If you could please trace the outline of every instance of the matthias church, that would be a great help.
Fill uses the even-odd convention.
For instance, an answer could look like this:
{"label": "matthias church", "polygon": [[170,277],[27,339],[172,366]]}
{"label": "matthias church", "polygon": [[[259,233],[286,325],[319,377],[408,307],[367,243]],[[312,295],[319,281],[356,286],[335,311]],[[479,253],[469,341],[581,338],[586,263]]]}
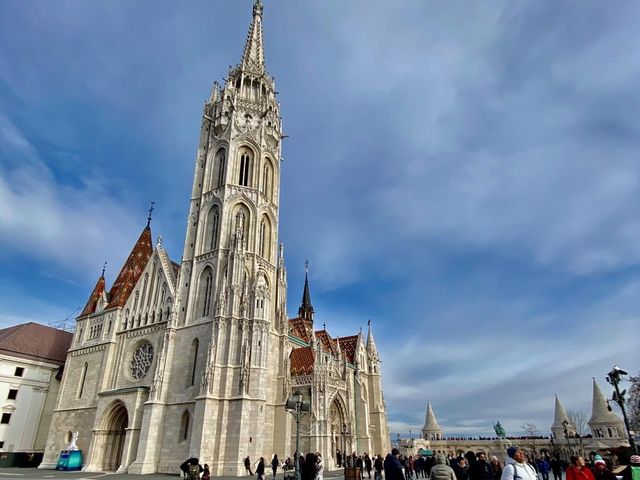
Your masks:
{"label": "matthias church", "polygon": [[274,81],[265,68],[262,29],[263,5],[257,0],[240,64],[230,69],[223,85],[216,83],[204,107],[183,253],[179,263],[173,262],[159,240],[154,243],[149,219],[110,289],[102,273],[77,321],[48,438],[42,468],[53,468],[72,431],[78,433],[77,445],[83,452],[86,471],[114,471],[141,474],[156,472],[177,473],[180,463],[193,456],[210,465],[212,476],[244,474],[243,458],[270,458],[274,452],[284,459],[295,452],[295,419],[285,408],[286,399],[298,390],[311,405],[311,411],[302,418],[301,451],[321,451],[329,468],[335,464],[335,451],[386,453],[390,446],[379,359],[370,325],[367,333],[335,338],[317,325],[307,278],[297,318],[287,317],[287,278],[282,244],[278,244],[278,235],[282,126]]}

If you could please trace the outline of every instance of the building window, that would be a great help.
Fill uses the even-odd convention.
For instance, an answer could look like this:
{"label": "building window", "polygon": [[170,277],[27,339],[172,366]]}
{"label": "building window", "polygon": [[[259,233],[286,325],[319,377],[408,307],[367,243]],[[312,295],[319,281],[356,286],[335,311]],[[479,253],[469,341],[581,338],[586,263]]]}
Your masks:
{"label": "building window", "polygon": [[1,418],[0,420],[0,424],[9,424],[10,422],[11,417],[11,413],[3,413]]}
{"label": "building window", "polygon": [[15,369],[14,376],[19,377],[23,377],[24,373],[24,367],[16,367]]}
{"label": "building window", "polygon": [[10,389],[8,395],[7,399],[10,400],[16,400],[17,398],[18,390],[16,389]]}
{"label": "building window", "polygon": [[3,448],[4,448],[4,441],[0,441],[0,449]]}
{"label": "building window", "polygon": [[216,246],[217,241],[218,237],[219,225],[219,210],[217,206],[214,206],[209,212],[208,216],[207,227],[207,245],[206,243],[207,250],[213,250]]}
{"label": "building window", "polygon": [[181,422],[180,435],[179,439],[181,442],[187,440],[189,436],[190,424],[190,415],[189,411],[185,411],[182,416]]}
{"label": "building window", "polygon": [[194,385],[195,381],[196,373],[197,361],[199,345],[199,341],[196,337],[192,344],[192,364],[191,381],[190,385]]}
{"label": "building window", "polygon": [[226,153],[224,149],[218,152],[216,157],[215,164],[216,186],[220,187],[224,184],[225,170],[225,159]]}
{"label": "building window", "polygon": [[77,398],[81,398],[83,393],[86,377],[88,366],[88,365],[85,361],[83,368],[80,379],[80,381]]}
{"label": "building window", "polygon": [[204,272],[202,286],[202,294],[201,292],[203,302],[201,310],[203,316],[205,317],[209,315],[211,302],[213,281],[212,271],[209,268]]}
{"label": "building window", "polygon": [[241,156],[240,162],[239,185],[246,186],[250,186],[250,168],[251,158],[248,152],[244,152]]}

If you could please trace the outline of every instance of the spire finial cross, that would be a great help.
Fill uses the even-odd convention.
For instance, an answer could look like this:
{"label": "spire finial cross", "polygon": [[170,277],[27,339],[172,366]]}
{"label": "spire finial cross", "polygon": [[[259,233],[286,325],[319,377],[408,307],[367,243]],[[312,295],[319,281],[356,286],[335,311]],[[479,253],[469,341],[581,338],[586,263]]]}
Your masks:
{"label": "spire finial cross", "polygon": [[106,260],[103,265],[102,272],[101,276],[104,277],[104,276],[108,262]]}
{"label": "spire finial cross", "polygon": [[369,319],[367,323],[368,327],[372,326],[371,325],[371,319]]}
{"label": "spire finial cross", "polygon": [[150,205],[150,207],[148,211],[148,215],[147,220],[148,220],[147,224],[147,228],[151,226],[150,225],[152,218],[152,213],[154,210],[155,201],[152,201]]}
{"label": "spire finial cross", "polygon": [[326,330],[326,322],[323,322],[323,330],[327,331]]}
{"label": "spire finial cross", "polygon": [[308,270],[309,264],[308,258],[306,261],[305,259],[305,274],[308,274]]}

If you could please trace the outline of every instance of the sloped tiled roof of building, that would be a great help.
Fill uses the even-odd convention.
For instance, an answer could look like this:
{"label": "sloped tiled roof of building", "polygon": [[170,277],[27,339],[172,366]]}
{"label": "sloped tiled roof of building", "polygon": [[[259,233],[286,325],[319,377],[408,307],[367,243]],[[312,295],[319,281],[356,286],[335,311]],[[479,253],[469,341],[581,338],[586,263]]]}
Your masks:
{"label": "sloped tiled roof of building", "polygon": [[124,306],[131,293],[153,253],[153,247],[150,227],[148,225],[142,232],[140,236],[123,266],[109,293],[109,299],[108,308]]}
{"label": "sloped tiled roof of building", "polygon": [[97,304],[100,298],[105,291],[105,280],[104,275],[101,275],[96,284],[84,308],[79,316],[89,315],[95,312]]}
{"label": "sloped tiled roof of building", "polygon": [[355,356],[355,352],[359,335],[352,335],[354,336],[341,337],[337,340],[339,340],[341,350],[346,359],[351,363],[355,363],[354,360]]}
{"label": "sloped tiled roof of building", "polygon": [[323,329],[315,332],[316,339],[320,342],[323,350],[329,352],[333,354],[337,354],[337,350],[335,342],[331,337],[327,331]]}
{"label": "sloped tiled roof of building", "polygon": [[310,320],[298,317],[293,319],[289,319],[289,333],[295,337],[307,343],[309,343],[311,339],[311,333],[313,330],[313,322]]}
{"label": "sloped tiled roof of building", "polygon": [[304,375],[311,374],[314,369],[314,354],[311,347],[299,347],[292,350],[290,356],[290,371],[291,375]]}
{"label": "sloped tiled roof of building", "polygon": [[73,337],[72,333],[31,322],[0,330],[0,353],[2,354],[37,360],[49,362],[60,365],[63,365]]}

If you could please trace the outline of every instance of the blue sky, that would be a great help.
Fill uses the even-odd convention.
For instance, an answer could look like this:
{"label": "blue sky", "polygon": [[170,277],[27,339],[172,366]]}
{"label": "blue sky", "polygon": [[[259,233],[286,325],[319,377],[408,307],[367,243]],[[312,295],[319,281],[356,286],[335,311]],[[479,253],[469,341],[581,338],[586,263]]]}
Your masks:
{"label": "blue sky", "polygon": [[[416,432],[423,425],[426,400],[430,400],[446,434],[487,434],[498,418],[510,433],[529,421],[548,432],[556,393],[567,407],[590,413],[591,376],[605,388],[604,376],[614,363],[638,371],[640,296],[640,124],[640,65],[640,3],[622,1],[614,9],[598,3],[553,1],[475,2],[290,1],[266,1],[264,23],[267,68],[276,77],[286,139],[283,150],[280,237],[284,241],[289,277],[289,313],[294,315],[301,297],[305,258],[311,261],[310,281],[317,322],[338,336],[355,332],[371,318],[382,361],[391,432]],[[85,301],[106,259],[108,283],[112,281],[144,224],[149,201],[157,201],[152,228],[176,261],[181,253],[203,101],[241,55],[250,20],[251,0],[220,2],[118,1],[4,2],[0,25],[0,325],[5,326],[27,321],[56,322],[73,314]]]}

